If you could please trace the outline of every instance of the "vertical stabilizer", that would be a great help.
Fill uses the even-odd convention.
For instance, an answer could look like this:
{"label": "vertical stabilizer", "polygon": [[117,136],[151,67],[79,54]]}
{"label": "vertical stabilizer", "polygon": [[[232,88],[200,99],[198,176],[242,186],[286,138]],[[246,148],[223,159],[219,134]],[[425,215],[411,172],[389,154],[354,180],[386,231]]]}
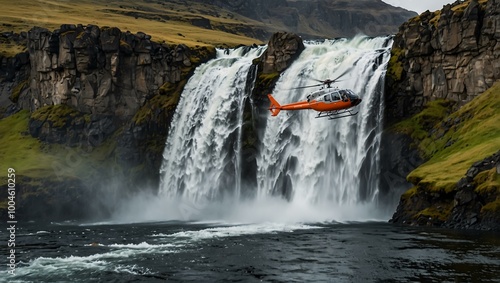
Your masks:
{"label": "vertical stabilizer", "polygon": [[269,108],[272,114],[272,116],[277,116],[279,113],[281,109],[281,105],[277,102],[271,94],[268,94],[268,96],[270,100],[271,104]]}

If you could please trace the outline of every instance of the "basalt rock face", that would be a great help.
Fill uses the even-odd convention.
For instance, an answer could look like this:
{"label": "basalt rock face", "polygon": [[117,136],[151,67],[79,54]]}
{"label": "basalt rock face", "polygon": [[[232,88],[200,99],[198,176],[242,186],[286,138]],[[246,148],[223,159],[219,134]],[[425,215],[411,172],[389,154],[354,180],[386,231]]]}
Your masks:
{"label": "basalt rock face", "polygon": [[117,28],[101,28],[91,25],[87,26],[63,25],[61,29],[51,32],[42,28],[34,28],[28,32],[28,43],[31,65],[31,75],[30,86],[31,90],[29,108],[34,111],[46,105],[66,104],[83,113],[90,114],[103,114],[112,115],[118,120],[124,121],[130,119],[145,102],[149,98],[153,96],[163,84],[167,82],[174,83],[180,81],[182,68],[192,66],[189,57],[189,49],[181,44],[174,48],[151,41],[149,36],[143,33],[132,34],[127,32],[122,32]]}
{"label": "basalt rock face", "polygon": [[458,108],[491,87],[496,80],[500,79],[500,0],[490,0],[481,4],[476,0],[465,2],[458,2],[447,5],[440,11],[432,13],[427,11],[403,24],[394,39],[391,61],[388,68],[388,74],[386,82],[386,121],[390,124],[403,118],[408,117],[421,111],[423,106],[429,101],[439,99],[456,100]]}
{"label": "basalt rock face", "polygon": [[[101,28],[91,25],[86,26],[64,25],[60,29],[52,32],[42,28],[34,28],[28,32],[29,59],[31,66],[29,85],[29,92],[22,96],[20,106],[34,112],[45,106],[58,105],[66,105],[81,113],[90,117],[75,124],[74,119],[62,129],[54,126],[53,121],[31,119],[30,124],[30,134],[44,141],[55,142],[74,146],[73,140],[79,140],[85,146],[98,146],[121,125],[130,120],[145,103],[149,99],[154,96],[164,83],[176,83],[180,81],[183,69],[191,67],[190,50],[182,45],[171,47],[151,41],[149,36],[143,33],[132,34],[127,32],[122,32],[117,28]],[[72,140],[67,139],[74,136]]]}
{"label": "basalt rock face", "polygon": [[[23,96],[23,93],[27,92],[29,88],[29,76],[30,72],[29,57],[29,52],[21,52],[13,56],[9,56],[6,54],[0,54],[0,118],[12,115],[13,114],[20,110],[20,108],[17,104],[19,97]],[[26,46],[27,37],[27,33],[23,32],[19,34],[11,32],[0,33],[0,42],[20,46]]]}

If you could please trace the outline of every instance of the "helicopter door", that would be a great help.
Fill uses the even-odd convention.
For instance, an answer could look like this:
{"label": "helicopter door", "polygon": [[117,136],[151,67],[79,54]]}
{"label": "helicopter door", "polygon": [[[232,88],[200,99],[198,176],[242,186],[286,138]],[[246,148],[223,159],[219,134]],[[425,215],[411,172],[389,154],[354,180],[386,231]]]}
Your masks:
{"label": "helicopter door", "polygon": [[347,102],[348,100],[348,92],[345,90],[340,90],[339,92],[341,97],[344,102]]}
{"label": "helicopter door", "polygon": [[336,91],[331,94],[332,98],[332,101],[336,101],[340,100],[340,96],[338,91]]}

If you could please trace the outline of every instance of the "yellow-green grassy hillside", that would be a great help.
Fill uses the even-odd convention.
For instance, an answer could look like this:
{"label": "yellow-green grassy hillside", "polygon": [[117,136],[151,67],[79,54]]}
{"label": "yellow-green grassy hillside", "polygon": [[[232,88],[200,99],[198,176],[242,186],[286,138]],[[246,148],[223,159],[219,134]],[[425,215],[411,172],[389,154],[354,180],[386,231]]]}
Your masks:
{"label": "yellow-green grassy hillside", "polygon": [[[227,11],[221,10],[214,13],[203,4],[197,4],[187,7],[175,1],[156,2],[152,1],[111,1],[83,0],[76,3],[69,1],[27,0],[20,1],[0,0],[0,7],[2,7],[2,17],[0,17],[0,32],[7,31],[13,31],[18,32],[27,31],[34,26],[41,26],[51,30],[59,28],[63,24],[92,24],[102,26],[118,27],[123,31],[137,32],[142,31],[152,36],[152,40],[159,42],[163,41],[174,44],[185,44],[189,46],[202,45],[225,45],[232,46],[240,44],[249,45],[262,42],[256,39],[248,37],[230,28],[245,23],[257,27],[263,24],[253,20],[234,15]],[[230,32],[225,32],[218,28],[208,29],[192,25],[191,20],[199,18],[201,13],[211,22],[212,26],[223,27]]]}

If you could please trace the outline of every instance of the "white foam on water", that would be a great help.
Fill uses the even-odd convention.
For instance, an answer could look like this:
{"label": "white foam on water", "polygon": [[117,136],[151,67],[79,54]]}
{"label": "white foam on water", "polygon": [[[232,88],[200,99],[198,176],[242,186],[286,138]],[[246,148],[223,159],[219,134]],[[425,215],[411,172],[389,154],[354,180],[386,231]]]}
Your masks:
{"label": "white foam on water", "polygon": [[[174,253],[183,245],[167,244],[153,244],[145,242],[136,244],[132,243],[126,244],[112,244],[108,245],[98,244],[99,248],[107,247],[111,250],[103,253],[98,253],[87,256],[47,257],[39,257],[27,263],[22,263],[17,266],[15,276],[9,278],[14,279],[18,278],[22,279],[31,277],[30,275],[55,273],[53,274],[71,279],[73,274],[77,274],[83,271],[94,272],[111,271],[109,272],[136,274],[137,275],[152,274],[152,270],[136,265],[130,265],[122,264],[121,261],[136,257],[145,254],[157,254]],[[90,249],[95,247],[95,243],[90,245],[85,245],[85,248]]]}

